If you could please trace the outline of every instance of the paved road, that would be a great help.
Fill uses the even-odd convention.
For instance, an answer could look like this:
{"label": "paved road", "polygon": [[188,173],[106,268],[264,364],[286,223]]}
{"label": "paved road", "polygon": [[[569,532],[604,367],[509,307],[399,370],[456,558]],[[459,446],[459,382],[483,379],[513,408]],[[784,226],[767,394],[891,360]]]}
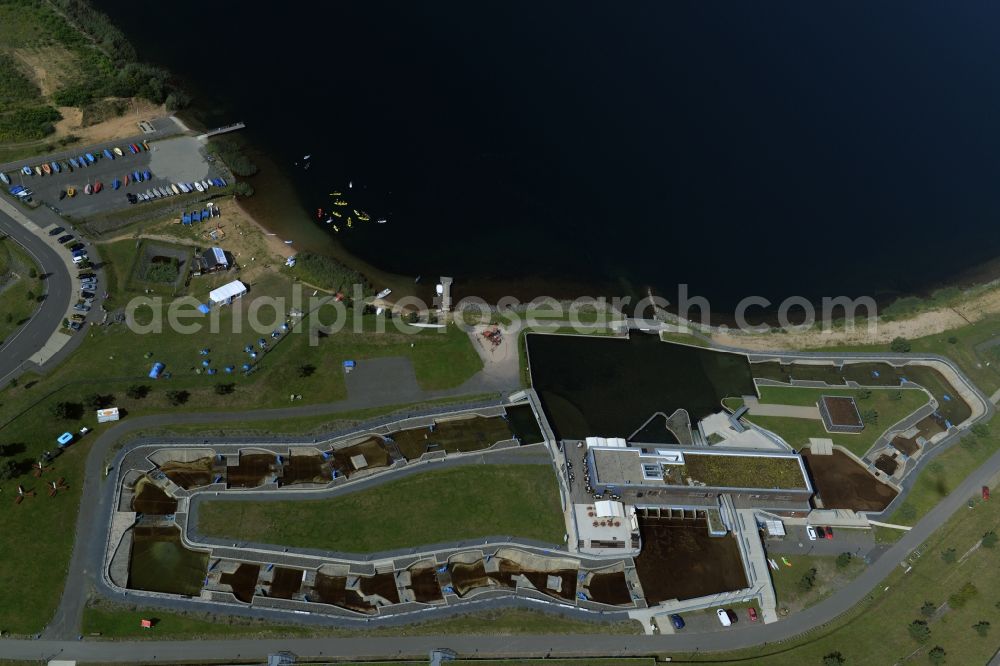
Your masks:
{"label": "paved road", "polygon": [[41,274],[47,276],[43,282],[45,286],[45,298],[29,322],[21,327],[0,346],[0,383],[4,383],[14,376],[25,361],[38,351],[61,325],[73,293],[72,281],[63,261],[56,251],[28,229],[0,209],[0,232],[10,237],[23,247],[39,265]]}

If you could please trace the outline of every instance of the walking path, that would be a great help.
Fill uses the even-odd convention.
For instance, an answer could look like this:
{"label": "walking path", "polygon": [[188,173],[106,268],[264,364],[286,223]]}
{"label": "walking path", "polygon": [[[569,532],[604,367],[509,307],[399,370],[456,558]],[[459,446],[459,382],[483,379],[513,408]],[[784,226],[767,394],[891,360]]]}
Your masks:
{"label": "walking path", "polygon": [[818,407],[814,406],[797,406],[777,404],[761,404],[757,398],[752,396],[746,396],[743,398],[745,406],[749,407],[749,415],[797,418],[820,420],[821,416]]}

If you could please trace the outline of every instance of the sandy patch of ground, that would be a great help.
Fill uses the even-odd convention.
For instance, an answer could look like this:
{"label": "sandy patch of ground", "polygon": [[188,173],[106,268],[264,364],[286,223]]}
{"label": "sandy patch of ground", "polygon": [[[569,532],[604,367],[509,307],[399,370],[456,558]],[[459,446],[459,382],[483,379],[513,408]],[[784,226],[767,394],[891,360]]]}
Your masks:
{"label": "sandy patch of ground", "polygon": [[58,107],[63,119],[55,123],[55,134],[46,138],[49,140],[72,134],[80,138],[84,144],[99,143],[141,134],[138,124],[139,120],[151,120],[168,115],[163,105],[156,105],[141,99],[128,99],[129,109],[122,116],[114,118],[86,127],[81,127],[82,113],[80,109],[75,107]]}
{"label": "sandy patch of ground", "polygon": [[908,319],[893,321],[880,321],[870,330],[867,325],[859,326],[853,331],[840,329],[828,331],[811,330],[798,333],[792,332],[780,334],[744,334],[713,330],[711,337],[713,341],[719,344],[758,350],[807,349],[828,346],[887,344],[897,337],[913,339],[941,333],[973,323],[987,316],[1000,312],[1000,287],[993,287],[968,298],[955,306],[926,311]]}
{"label": "sandy patch of ground", "polygon": [[73,54],[63,47],[54,46],[50,47],[17,48],[11,50],[12,55],[27,68],[30,77],[40,90],[43,96],[48,97],[70,80],[78,72],[78,64]]}

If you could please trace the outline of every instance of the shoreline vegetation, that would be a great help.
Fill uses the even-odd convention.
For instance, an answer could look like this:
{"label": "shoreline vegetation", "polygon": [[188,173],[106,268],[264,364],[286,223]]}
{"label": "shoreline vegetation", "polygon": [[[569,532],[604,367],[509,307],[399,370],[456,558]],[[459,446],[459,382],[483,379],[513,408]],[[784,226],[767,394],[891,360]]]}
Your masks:
{"label": "shoreline vegetation", "polygon": [[135,50],[121,31],[104,15],[82,0],[1,0],[0,6],[0,162],[54,150],[83,141],[77,133],[83,131],[89,140],[95,138],[88,128],[125,116],[129,111],[152,107],[171,112],[184,108],[191,100],[164,69],[139,61]]}

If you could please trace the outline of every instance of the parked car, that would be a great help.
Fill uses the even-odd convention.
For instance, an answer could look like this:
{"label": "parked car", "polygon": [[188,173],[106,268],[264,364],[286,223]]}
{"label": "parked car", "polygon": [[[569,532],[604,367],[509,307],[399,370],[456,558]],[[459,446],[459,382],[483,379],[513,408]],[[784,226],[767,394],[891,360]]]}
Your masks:
{"label": "parked car", "polygon": [[831,540],[835,537],[834,536],[833,528],[829,526],[825,526],[824,529],[825,533],[825,537],[827,540]]}
{"label": "parked car", "polygon": [[982,499],[985,500],[989,500],[990,498],[990,490],[988,486],[982,486]]}
{"label": "parked car", "polygon": [[79,256],[73,256],[72,260],[74,264],[81,264],[89,260],[88,256],[86,255],[83,255]]}
{"label": "parked car", "polygon": [[756,609],[752,607],[749,607],[747,612],[749,620],[752,622],[756,622],[758,619],[758,615]]}
{"label": "parked car", "polygon": [[77,303],[72,307],[76,310],[80,312],[88,312],[92,309],[90,306],[84,303]]}
{"label": "parked car", "polygon": [[74,331],[78,331],[81,330],[82,326],[79,322],[71,321],[73,322],[69,322],[69,328]]}
{"label": "parked car", "polygon": [[65,229],[62,227],[57,227],[47,232],[51,236],[56,236],[65,232]]}
{"label": "parked car", "polygon": [[86,318],[85,315],[79,314],[74,314],[71,318],[72,321],[83,322],[87,319]]}
{"label": "parked car", "polygon": [[87,251],[84,249],[79,249],[81,250],[75,250],[70,254],[74,257],[78,257],[87,256]]}
{"label": "parked car", "polygon": [[730,611],[727,609],[717,609],[717,616],[722,626],[727,627],[731,626],[733,622],[733,619],[730,615]]}
{"label": "parked car", "polygon": [[60,244],[64,244],[74,239],[76,237],[71,234],[65,234],[57,239]]}
{"label": "parked car", "polygon": [[685,626],[685,622],[679,614],[671,614],[670,619],[673,626],[676,630],[682,630]]}
{"label": "parked car", "polygon": [[85,248],[84,244],[82,243],[77,242],[67,248],[71,251],[75,251],[80,250]]}
{"label": "parked car", "polygon": [[816,526],[815,529],[816,534],[819,539],[826,539],[826,534],[825,529],[821,526]]}
{"label": "parked car", "polygon": [[817,531],[813,526],[809,525],[806,528],[807,535],[810,541],[813,541],[817,540]]}
{"label": "parked car", "polygon": [[83,272],[78,274],[79,279],[91,278],[95,278],[97,277],[95,273],[89,272]]}

